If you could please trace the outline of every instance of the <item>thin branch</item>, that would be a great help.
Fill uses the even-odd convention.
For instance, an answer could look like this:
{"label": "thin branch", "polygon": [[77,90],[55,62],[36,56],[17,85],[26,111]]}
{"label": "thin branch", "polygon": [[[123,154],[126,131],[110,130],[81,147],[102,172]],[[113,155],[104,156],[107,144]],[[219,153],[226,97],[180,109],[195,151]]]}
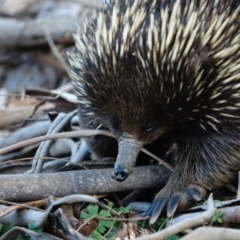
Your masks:
{"label": "thin branch", "polygon": [[45,26],[47,25],[43,26],[43,30],[48,43],[54,55],[62,65],[66,72],[69,73],[70,69],[69,65],[66,62],[63,58],[61,54],[60,55],[59,51],[54,43],[53,39],[52,38],[48,28]]}

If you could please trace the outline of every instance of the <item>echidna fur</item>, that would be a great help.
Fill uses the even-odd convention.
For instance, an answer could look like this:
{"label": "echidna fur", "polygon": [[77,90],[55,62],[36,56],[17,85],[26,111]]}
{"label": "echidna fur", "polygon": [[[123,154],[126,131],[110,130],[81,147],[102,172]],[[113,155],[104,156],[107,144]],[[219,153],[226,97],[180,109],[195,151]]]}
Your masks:
{"label": "echidna fur", "polygon": [[162,211],[166,209],[169,216],[173,214],[177,208],[181,210],[187,208],[192,202],[202,199],[205,195],[205,189],[209,190],[226,184],[234,178],[240,168],[240,0],[111,0],[95,12],[92,21],[86,22],[83,30],[79,29],[74,36],[77,51],[68,53],[70,63],[72,68],[71,77],[78,100],[81,123],[83,127],[94,129],[100,126],[104,129],[108,129],[118,138],[118,149],[115,142],[109,138],[104,137],[87,141],[90,149],[96,157],[101,156],[117,155],[115,170],[116,180],[124,180],[131,172],[141,147],[171,132],[176,137],[178,145],[176,154],[177,160],[174,171],[166,186],[158,193],[152,205],[146,215],[151,215],[150,223],[154,222]]}

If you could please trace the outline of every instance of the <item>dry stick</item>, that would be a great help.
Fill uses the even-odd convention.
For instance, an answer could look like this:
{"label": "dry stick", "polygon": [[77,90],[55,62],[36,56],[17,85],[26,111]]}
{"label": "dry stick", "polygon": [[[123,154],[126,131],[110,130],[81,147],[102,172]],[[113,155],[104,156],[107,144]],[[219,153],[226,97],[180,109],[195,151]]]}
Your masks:
{"label": "dry stick", "polygon": [[[32,164],[32,173],[39,173],[42,171],[43,163],[44,161],[40,158],[38,161],[38,155],[39,157],[43,157],[47,156],[47,154],[52,143],[52,140],[44,142],[42,142],[39,147],[35,155],[35,158]],[[48,131],[47,135],[60,132],[64,127],[72,118],[77,112],[77,110],[75,110],[67,114],[62,114],[64,113],[59,114],[56,118],[52,123]]]}
{"label": "dry stick", "polygon": [[98,216],[96,214],[95,218],[99,220],[112,221],[128,222],[137,222],[149,219],[149,216],[144,217],[130,218],[116,218],[118,217],[110,218]]}
{"label": "dry stick", "polygon": [[[222,222],[225,223],[230,223],[228,222],[235,223],[240,223],[240,206],[229,206],[231,207],[227,207],[219,208],[219,210],[222,214]],[[198,217],[203,213],[201,212],[193,212],[195,213],[190,213],[181,215],[168,221],[166,225],[169,226],[183,221],[187,219],[191,219],[194,217]],[[215,206],[216,208],[216,204],[215,202]]]}
{"label": "dry stick", "polygon": [[168,168],[169,170],[173,171],[174,169],[172,166],[165,162],[155,155],[151,153],[151,152],[144,148],[142,148],[141,151],[145,153],[151,157],[158,161]]}
{"label": "dry stick", "polygon": [[40,200],[32,202],[24,203],[17,203],[4,200],[0,199],[0,203],[8,204],[16,207],[19,209],[21,209],[25,208],[34,210],[43,212],[45,211],[41,209],[33,206],[30,206],[34,204],[36,205],[36,202],[40,202],[42,203],[46,200]]}
{"label": "dry stick", "polygon": [[69,66],[63,58],[59,52],[56,46],[55,45],[48,28],[45,26],[43,26],[43,30],[48,43],[54,55],[62,65],[66,72],[68,73],[70,71],[70,67]]}
{"label": "dry stick", "polygon": [[[33,157],[27,157],[23,158],[20,158],[12,160],[9,160],[4,162],[0,162],[0,166],[3,165],[17,162],[21,161],[25,161],[32,160],[35,158]],[[63,159],[55,157],[41,157],[41,159],[46,160],[52,160],[63,161],[67,163],[69,163],[69,160],[65,159]],[[85,167],[81,164],[74,164],[81,167]]]}
{"label": "dry stick", "polygon": [[238,186],[237,195],[236,199],[240,199],[240,172],[238,172]]}
{"label": "dry stick", "polygon": [[74,138],[81,137],[91,137],[95,135],[102,135],[112,137],[114,137],[112,133],[108,131],[102,130],[80,130],[78,131],[74,131],[59,133],[48,135],[46,135],[34,138],[27,140],[21,142],[2,149],[0,149],[0,155],[2,155],[20,148],[43,141],[51,140],[56,139],[68,137]]}
{"label": "dry stick", "polygon": [[[40,95],[30,94],[26,94],[25,92],[20,94],[16,93],[0,94],[0,98],[1,96],[5,96],[11,98],[19,98],[21,102],[22,101],[26,99],[36,98],[44,100],[55,100],[60,97],[58,95],[61,93],[60,90],[49,90],[51,91],[46,91],[46,94],[51,94],[52,92],[52,97],[51,95],[49,96]],[[73,96],[75,96],[76,95],[69,93],[65,93]],[[72,103],[77,103],[77,101],[72,101]],[[58,91],[60,92],[57,92]]]}
{"label": "dry stick", "polygon": [[[74,138],[79,137],[91,137],[95,135],[102,135],[111,137],[115,138],[115,137],[111,132],[104,130],[77,130],[79,131],[74,131],[59,133],[48,135],[46,135],[38,137],[18,143],[2,149],[0,149],[0,156],[7,153],[23,147],[43,141],[68,137]],[[141,150],[155,159],[161,163],[166,167],[172,171],[173,171],[173,167],[159,158],[155,155],[151,153],[143,147]]]}
{"label": "dry stick", "polygon": [[208,210],[200,215],[199,217],[194,218],[186,220],[183,221],[179,223],[169,227],[163,230],[153,234],[147,236],[143,236],[138,238],[135,239],[137,240],[162,240],[170,236],[183,231],[187,229],[191,229],[192,228],[200,225],[204,225],[206,222],[210,222],[212,219],[215,213],[215,209],[212,194],[209,195],[207,206],[208,204]]}
{"label": "dry stick", "polygon": [[132,202],[139,196],[143,193],[144,190],[142,189],[137,189],[139,190],[135,190],[125,197],[126,198],[121,199],[120,203],[121,203],[122,206],[126,206]]}
{"label": "dry stick", "polygon": [[[42,142],[41,143],[36,152],[33,160],[32,165],[31,173],[40,173],[42,168],[43,163],[43,159],[40,158],[42,157],[46,157],[49,151],[49,149],[52,144],[52,141],[54,140],[51,140]],[[51,124],[46,135],[47,135],[60,132],[64,127],[65,125],[64,126],[60,124],[62,120],[66,118],[66,114],[62,113],[60,113],[54,120]],[[62,127],[58,129],[54,129],[59,127],[58,126],[60,126]]]}
{"label": "dry stick", "polygon": [[97,0],[90,0],[92,1],[86,0],[75,0],[73,1],[77,2],[82,5],[88,7],[93,7],[91,8],[100,7],[102,5],[101,1]]}
{"label": "dry stick", "polygon": [[0,218],[1,218],[6,215],[13,211],[21,209],[31,209],[37,211],[44,212],[44,210],[34,207],[31,206],[27,204],[21,204],[7,201],[1,200],[0,199],[0,203],[9,204],[13,205],[9,207],[7,207],[4,209],[0,211]]}
{"label": "dry stick", "polygon": [[62,205],[68,203],[68,204],[78,202],[86,202],[96,204],[99,202],[98,199],[94,198],[94,197],[83,194],[71,194],[73,195],[66,196],[56,200],[57,201],[51,201],[50,200],[51,204],[47,209],[43,216],[36,224],[38,227],[42,227],[46,225],[48,222],[48,218],[50,214],[50,213],[54,212]]}
{"label": "dry stick", "polygon": [[183,240],[225,240],[239,240],[240,238],[240,230],[235,229],[231,229],[216,227],[200,227],[182,238],[180,239]]}
{"label": "dry stick", "polygon": [[[73,43],[73,39],[72,35],[76,30],[76,23],[82,27],[82,23],[81,19],[71,18],[47,19],[28,20],[25,21],[17,19],[9,18],[0,18],[0,27],[1,31],[0,38],[0,46],[5,48],[24,47],[28,47],[46,44],[46,38],[42,28],[42,26],[48,26],[49,31],[54,42],[63,43]],[[18,40],[16,43],[16,38]]]}
{"label": "dry stick", "polygon": [[[38,234],[38,233],[28,229],[21,227],[14,226],[13,228],[12,228],[3,235],[1,236],[1,240],[17,239],[20,234],[28,235],[31,239],[41,239],[62,240],[59,238],[49,234],[41,233],[41,235]],[[77,239],[86,240],[93,240],[92,238],[88,238],[88,237],[81,236],[81,238]]]}
{"label": "dry stick", "polygon": [[31,201],[41,199],[52,195],[58,197],[66,196],[70,194],[77,194],[81,193],[88,194],[101,194],[119,191],[131,191],[137,189],[160,187],[163,187],[166,183],[171,173],[168,169],[161,165],[152,165],[150,166],[135,167],[133,172],[125,181],[120,183],[113,179],[111,177],[113,173],[112,169],[107,169],[85,170],[78,171],[60,172],[48,174],[49,173],[33,174],[18,174],[0,175],[0,199],[12,201]]}
{"label": "dry stick", "polygon": [[[115,163],[108,160],[108,162],[107,162],[103,159],[104,160],[92,161],[85,161],[81,163],[71,163],[71,165],[78,166],[84,169],[85,170],[89,170],[90,166],[92,168],[97,168],[94,166],[98,165],[97,166],[101,165],[107,166],[111,164],[113,165]],[[18,162],[21,161],[33,160],[35,158],[33,157],[30,157],[26,158],[20,158],[13,160],[9,160],[5,162],[0,163],[0,170],[2,169],[1,166],[2,165],[6,165],[11,166],[11,163],[13,163],[13,164]],[[66,163],[70,163],[70,161],[66,159],[59,158],[53,157],[41,157],[41,159],[49,161],[48,160],[62,161]],[[45,163],[44,165],[45,167],[45,164],[48,165],[48,163]],[[12,165],[14,166],[18,165],[17,164],[16,165]],[[19,166],[20,163],[18,163]],[[53,162],[55,161],[50,161]],[[31,172],[26,172],[29,173]]]}

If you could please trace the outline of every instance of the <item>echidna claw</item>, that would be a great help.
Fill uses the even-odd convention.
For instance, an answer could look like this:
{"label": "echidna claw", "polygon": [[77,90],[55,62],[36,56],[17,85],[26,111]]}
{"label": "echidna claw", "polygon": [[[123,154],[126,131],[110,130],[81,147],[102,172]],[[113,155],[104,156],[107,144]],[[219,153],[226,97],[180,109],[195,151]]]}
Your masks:
{"label": "echidna claw", "polygon": [[199,186],[195,185],[191,185],[190,187],[189,185],[187,192],[188,190],[188,193],[194,201],[199,201],[203,199],[207,194],[206,189],[203,188]]}
{"label": "echidna claw", "polygon": [[176,194],[177,195],[173,195],[170,199],[167,204],[167,216],[170,217],[174,214],[180,202],[181,198],[181,196]]}
{"label": "echidna claw", "polygon": [[171,189],[169,192],[169,185],[168,187],[161,190],[154,201],[145,214],[145,216],[150,216],[149,223],[150,224],[151,224],[155,223],[158,218],[162,213],[163,211],[167,211],[167,216],[170,217],[174,214],[176,210],[181,211],[187,210],[190,206],[191,207],[193,202],[199,201],[203,199],[206,195],[206,191],[203,187],[196,185],[189,185],[189,187],[181,190],[175,191],[177,190]]}
{"label": "echidna claw", "polygon": [[149,223],[150,225],[156,222],[158,218],[161,214],[162,213],[164,208],[166,204],[168,199],[166,198],[160,198],[156,200],[151,204],[151,205],[147,211],[146,210],[145,216],[150,216]]}

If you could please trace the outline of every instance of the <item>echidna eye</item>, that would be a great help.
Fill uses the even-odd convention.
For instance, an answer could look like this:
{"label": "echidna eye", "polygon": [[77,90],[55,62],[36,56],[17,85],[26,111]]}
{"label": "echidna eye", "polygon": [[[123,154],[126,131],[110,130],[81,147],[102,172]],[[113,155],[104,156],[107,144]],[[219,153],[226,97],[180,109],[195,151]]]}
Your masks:
{"label": "echidna eye", "polygon": [[145,133],[151,133],[155,131],[155,126],[152,124],[149,123],[144,125],[144,129]]}
{"label": "echidna eye", "polygon": [[112,117],[111,122],[111,127],[115,130],[120,130],[120,125],[118,119],[116,117]]}

